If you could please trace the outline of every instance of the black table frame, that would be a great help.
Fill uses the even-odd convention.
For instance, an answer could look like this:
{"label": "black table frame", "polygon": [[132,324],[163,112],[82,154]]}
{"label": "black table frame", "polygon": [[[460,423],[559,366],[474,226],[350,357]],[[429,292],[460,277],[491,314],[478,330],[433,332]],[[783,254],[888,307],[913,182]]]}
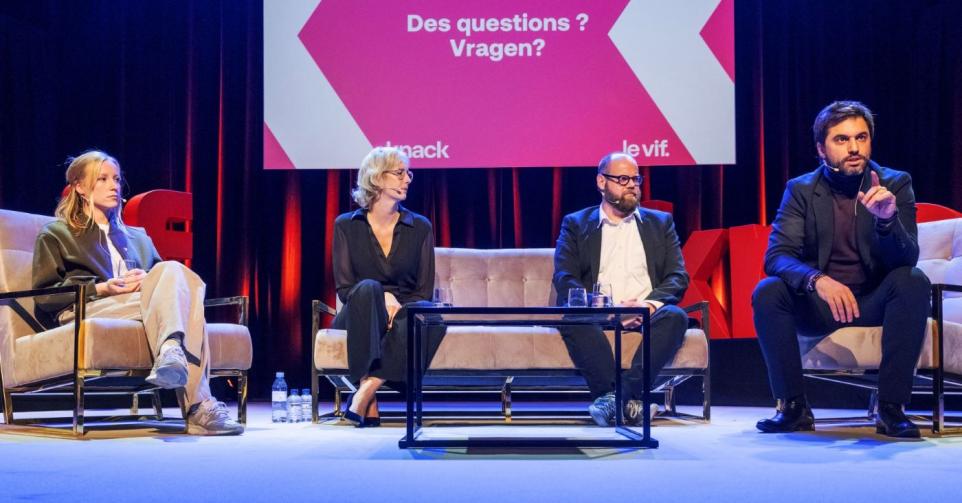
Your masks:
{"label": "black table frame", "polygon": [[[643,378],[645,383],[651,382],[650,355],[650,313],[646,307],[453,307],[408,305],[407,330],[406,434],[399,442],[399,448],[467,448],[488,447],[511,448],[658,448],[659,442],[651,437],[651,420],[648,412],[651,402],[651,388],[646,385],[643,390],[642,429],[640,433],[624,424],[622,406],[616,406],[615,431],[624,439],[558,438],[496,438],[428,439],[421,438],[423,423],[423,369],[425,365],[422,344],[422,328],[432,325],[534,326],[539,325],[560,326],[593,323],[604,329],[614,329],[614,354],[617,371],[615,375],[615,395],[617,404],[623,404],[621,357],[622,351],[622,331],[621,316],[641,316]],[[478,316],[525,315],[527,319],[495,320],[443,320],[442,315],[473,315]]]}

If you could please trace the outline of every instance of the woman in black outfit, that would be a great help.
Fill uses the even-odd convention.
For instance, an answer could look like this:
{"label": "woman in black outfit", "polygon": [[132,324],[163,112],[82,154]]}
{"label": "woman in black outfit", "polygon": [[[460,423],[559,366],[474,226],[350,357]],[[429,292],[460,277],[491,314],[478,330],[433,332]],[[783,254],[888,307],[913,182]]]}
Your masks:
{"label": "woman in black outfit", "polygon": [[[429,303],[432,299],[435,271],[433,228],[425,217],[404,208],[400,203],[405,200],[414,175],[408,168],[409,161],[399,150],[389,147],[375,147],[363,160],[358,175],[357,186],[351,194],[361,209],[340,215],[336,218],[333,241],[333,271],[338,296],[343,306],[333,321],[332,328],[347,330],[348,365],[351,380],[359,383],[344,418],[358,426],[375,426],[380,424],[375,392],[386,383],[399,390],[407,375],[406,358],[407,327],[405,306],[420,302]],[[443,336],[444,327],[433,327],[425,334],[426,362],[430,362]]]}

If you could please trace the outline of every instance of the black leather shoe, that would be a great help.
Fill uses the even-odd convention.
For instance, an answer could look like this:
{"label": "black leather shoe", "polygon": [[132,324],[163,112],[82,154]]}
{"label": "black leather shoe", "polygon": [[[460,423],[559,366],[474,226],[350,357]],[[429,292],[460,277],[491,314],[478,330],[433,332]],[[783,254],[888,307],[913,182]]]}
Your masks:
{"label": "black leather shoe", "polygon": [[342,416],[343,419],[351,423],[356,427],[363,428],[367,426],[366,419],[365,417],[357,413],[350,411],[351,406],[355,395],[353,393],[349,399],[346,404],[345,409]]}
{"label": "black leather shoe", "polygon": [[798,431],[814,431],[814,417],[810,408],[804,399],[796,399],[785,402],[772,418],[758,421],[756,425],[757,429],[765,433],[784,433]]}
{"label": "black leather shoe", "polygon": [[916,425],[904,414],[901,404],[886,402],[879,402],[879,408],[876,418],[876,432],[887,436],[901,438],[920,438],[920,431]]}
{"label": "black leather shoe", "polygon": [[368,406],[368,409],[364,417],[364,427],[377,427],[381,426],[381,421],[379,416],[368,416],[367,413],[369,413],[372,407],[376,410],[377,406],[376,398],[372,399]]}

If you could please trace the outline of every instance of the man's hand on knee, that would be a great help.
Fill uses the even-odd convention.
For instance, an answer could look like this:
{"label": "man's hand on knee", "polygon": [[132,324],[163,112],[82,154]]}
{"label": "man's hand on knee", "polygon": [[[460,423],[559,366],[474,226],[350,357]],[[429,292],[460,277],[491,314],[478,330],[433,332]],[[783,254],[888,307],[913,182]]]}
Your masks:
{"label": "man's hand on knee", "polygon": [[848,287],[828,276],[822,276],[815,282],[815,290],[819,297],[828,304],[830,308],[835,321],[849,323],[860,316],[858,305],[854,295]]}
{"label": "man's hand on knee", "polygon": [[[655,305],[647,301],[639,301],[636,299],[628,299],[618,304],[619,307],[647,307],[649,311],[649,315],[652,315],[656,309]],[[640,316],[625,316],[622,320],[623,327],[629,329],[634,329],[640,326],[642,321]]]}

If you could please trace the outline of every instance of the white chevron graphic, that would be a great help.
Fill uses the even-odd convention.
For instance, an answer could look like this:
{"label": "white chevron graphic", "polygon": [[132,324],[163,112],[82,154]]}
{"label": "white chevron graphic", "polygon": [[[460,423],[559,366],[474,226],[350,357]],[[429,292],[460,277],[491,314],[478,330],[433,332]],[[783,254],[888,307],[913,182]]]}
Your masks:
{"label": "white chevron graphic", "polygon": [[[275,2],[264,2],[264,116],[266,122],[296,168],[354,168],[372,147],[351,115],[300,40],[297,35],[319,4],[321,0],[287,0]],[[328,165],[317,165],[322,158]]]}
{"label": "white chevron graphic", "polygon": [[735,160],[735,108],[734,85],[699,33],[702,28],[719,4],[721,0],[691,0],[677,1],[655,0],[632,0],[609,32],[609,36],[631,68],[698,164],[733,164]]}

